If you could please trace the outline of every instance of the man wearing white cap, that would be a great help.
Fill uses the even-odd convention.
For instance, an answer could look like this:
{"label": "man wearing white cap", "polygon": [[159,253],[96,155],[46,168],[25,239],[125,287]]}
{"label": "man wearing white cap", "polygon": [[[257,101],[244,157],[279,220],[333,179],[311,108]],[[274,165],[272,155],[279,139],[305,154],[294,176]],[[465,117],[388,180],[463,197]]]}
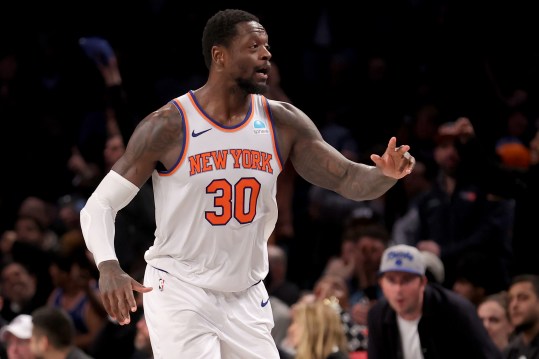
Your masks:
{"label": "man wearing white cap", "polygon": [[368,331],[369,335],[368,350],[368,359],[389,359],[398,358],[409,359],[456,358],[494,359],[502,358],[501,353],[494,345],[477,315],[475,308],[468,300],[435,283],[427,284],[426,269],[423,255],[416,247],[405,245],[396,245],[386,249],[382,257],[379,273],[379,283],[384,296],[370,310],[368,316]]}
{"label": "man wearing white cap", "polygon": [[8,324],[3,327],[0,331],[0,337],[6,349],[7,359],[33,359],[35,358],[30,349],[30,339],[32,335],[32,317],[26,314],[22,314],[17,316]]}

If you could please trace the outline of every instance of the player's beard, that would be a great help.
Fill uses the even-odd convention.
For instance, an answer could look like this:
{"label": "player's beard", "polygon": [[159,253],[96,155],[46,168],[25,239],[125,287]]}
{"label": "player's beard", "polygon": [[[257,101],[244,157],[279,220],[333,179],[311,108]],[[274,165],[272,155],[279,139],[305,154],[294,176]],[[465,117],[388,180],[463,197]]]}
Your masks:
{"label": "player's beard", "polygon": [[264,83],[265,84],[257,83],[256,82],[243,78],[237,78],[236,81],[240,89],[244,91],[248,94],[262,94],[266,93],[268,89],[268,85]]}

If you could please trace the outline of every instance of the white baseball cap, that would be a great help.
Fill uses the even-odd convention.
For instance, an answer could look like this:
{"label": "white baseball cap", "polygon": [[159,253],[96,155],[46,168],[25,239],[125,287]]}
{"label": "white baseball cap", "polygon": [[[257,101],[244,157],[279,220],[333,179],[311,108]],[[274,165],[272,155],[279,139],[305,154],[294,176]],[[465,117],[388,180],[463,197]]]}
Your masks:
{"label": "white baseball cap", "polygon": [[415,246],[403,245],[402,244],[389,247],[384,251],[381,261],[381,264],[379,270],[379,274],[381,274],[392,271],[397,272],[403,272],[421,275],[425,275],[425,267],[424,258],[420,251]]}
{"label": "white baseball cap", "polygon": [[3,327],[0,331],[0,339],[5,342],[6,333],[8,332],[20,339],[30,339],[32,335],[32,330],[33,326],[32,319],[31,315],[25,314],[21,314],[16,317],[8,324]]}

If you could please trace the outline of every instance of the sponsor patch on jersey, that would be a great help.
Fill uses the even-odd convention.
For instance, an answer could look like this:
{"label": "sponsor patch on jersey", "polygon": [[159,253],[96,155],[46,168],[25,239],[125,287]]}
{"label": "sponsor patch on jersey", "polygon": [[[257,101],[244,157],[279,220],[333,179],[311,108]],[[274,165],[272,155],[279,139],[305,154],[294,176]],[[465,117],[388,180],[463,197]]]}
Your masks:
{"label": "sponsor patch on jersey", "polygon": [[268,134],[269,132],[266,125],[263,121],[257,120],[255,120],[253,124],[253,128],[254,134]]}

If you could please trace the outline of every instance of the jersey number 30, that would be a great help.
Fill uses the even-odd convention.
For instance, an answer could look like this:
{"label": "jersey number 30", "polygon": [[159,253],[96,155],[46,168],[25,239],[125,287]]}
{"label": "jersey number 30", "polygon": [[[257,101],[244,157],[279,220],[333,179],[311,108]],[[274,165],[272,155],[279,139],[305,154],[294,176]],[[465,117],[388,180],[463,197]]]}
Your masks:
{"label": "jersey number 30", "polygon": [[228,223],[233,216],[239,223],[244,224],[252,222],[256,214],[256,206],[260,191],[261,184],[254,178],[249,177],[247,178],[242,178],[234,185],[230,184],[227,180],[223,179],[213,180],[206,188],[207,193],[215,194],[214,199],[214,207],[222,209],[219,211],[206,211],[205,216],[206,220],[213,225],[224,225]]}

